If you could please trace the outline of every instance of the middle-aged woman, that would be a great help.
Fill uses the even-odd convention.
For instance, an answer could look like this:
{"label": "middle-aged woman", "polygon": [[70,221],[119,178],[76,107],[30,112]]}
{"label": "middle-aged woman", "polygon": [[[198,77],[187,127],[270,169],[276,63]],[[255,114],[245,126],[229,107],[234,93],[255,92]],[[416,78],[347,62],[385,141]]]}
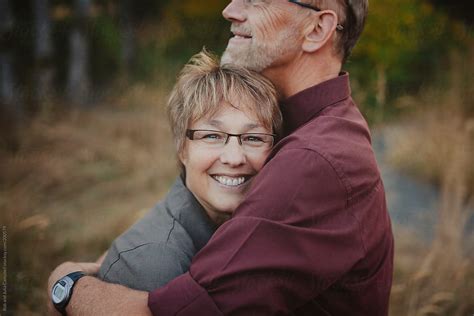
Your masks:
{"label": "middle-aged woman", "polygon": [[168,103],[168,114],[182,172],[163,201],[157,204],[151,211],[113,242],[100,268],[99,277],[106,281],[121,284],[136,289],[149,291],[160,287],[188,270],[193,256],[206,244],[217,227],[230,217],[242,200],[254,177],[262,167],[280,131],[282,120],[277,101],[277,94],[272,84],[260,75],[245,69],[227,65],[219,66],[218,59],[203,51],[193,57],[181,72]]}

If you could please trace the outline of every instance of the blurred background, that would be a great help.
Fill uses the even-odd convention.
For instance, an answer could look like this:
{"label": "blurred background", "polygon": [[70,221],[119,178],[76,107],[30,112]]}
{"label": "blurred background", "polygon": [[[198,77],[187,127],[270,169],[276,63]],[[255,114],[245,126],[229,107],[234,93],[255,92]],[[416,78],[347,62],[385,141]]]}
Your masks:
{"label": "blurred background", "polygon": [[[7,279],[7,315],[44,315],[46,311],[46,280],[52,269],[64,260],[93,261],[107,249],[112,241],[166,193],[177,172],[174,150],[164,110],[167,96],[179,70],[187,60],[204,46],[220,55],[230,35],[229,24],[220,16],[227,0],[141,0],[0,0],[0,223],[3,229],[2,257],[8,262],[1,272],[2,280]],[[354,96],[372,129],[374,146],[384,179],[396,240],[395,272],[391,300],[391,315],[472,315],[474,311],[474,222],[473,218],[474,174],[474,65],[473,2],[440,0],[372,0],[366,31],[345,68],[350,72]]]}

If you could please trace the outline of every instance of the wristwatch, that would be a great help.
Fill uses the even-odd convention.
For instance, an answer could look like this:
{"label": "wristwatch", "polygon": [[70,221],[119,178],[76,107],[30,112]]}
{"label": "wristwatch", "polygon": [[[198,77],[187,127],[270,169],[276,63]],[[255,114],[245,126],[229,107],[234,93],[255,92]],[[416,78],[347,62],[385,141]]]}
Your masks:
{"label": "wristwatch", "polygon": [[56,282],[53,287],[51,295],[53,304],[58,311],[63,315],[66,315],[66,308],[69,302],[73,292],[73,288],[75,284],[81,277],[85,276],[84,272],[78,271],[69,274],[63,277]]}

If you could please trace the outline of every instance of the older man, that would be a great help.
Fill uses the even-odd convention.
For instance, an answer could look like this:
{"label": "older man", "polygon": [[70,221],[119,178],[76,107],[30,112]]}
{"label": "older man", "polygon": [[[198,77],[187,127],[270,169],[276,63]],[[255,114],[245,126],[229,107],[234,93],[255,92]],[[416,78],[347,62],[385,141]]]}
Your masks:
{"label": "older man", "polygon": [[[385,201],[384,189],[372,150],[368,126],[351,98],[348,74],[339,72],[362,31],[368,7],[367,0],[317,0],[304,2],[280,0],[233,0],[223,11],[224,17],[232,22],[232,36],[221,62],[238,64],[261,72],[277,86],[285,100],[282,105],[287,135],[274,149],[266,165],[256,179],[246,199],[231,219],[220,227],[211,240],[195,258],[189,272],[151,293],[135,291],[117,285],[107,284],[87,275],[76,282],[71,300],[66,309],[69,314],[193,315],[387,315],[393,267],[393,238]],[[50,277],[50,287],[59,278],[75,270],[94,271],[95,265],[67,263],[58,267]]]}

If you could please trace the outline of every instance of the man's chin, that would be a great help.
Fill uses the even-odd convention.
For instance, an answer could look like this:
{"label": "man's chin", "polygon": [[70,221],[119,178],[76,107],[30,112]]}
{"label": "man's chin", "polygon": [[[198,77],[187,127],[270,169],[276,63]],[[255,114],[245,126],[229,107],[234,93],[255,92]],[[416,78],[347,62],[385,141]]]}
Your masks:
{"label": "man's chin", "polygon": [[260,65],[254,61],[251,60],[248,55],[240,56],[240,54],[236,54],[229,52],[225,51],[221,58],[221,65],[229,64],[232,65],[249,69],[257,72],[261,72],[264,68],[265,67],[260,67]]}
{"label": "man's chin", "polygon": [[220,64],[222,65],[227,64],[238,65],[238,63],[236,63],[236,58],[234,58],[233,54],[226,49],[223,54],[221,58]]}

